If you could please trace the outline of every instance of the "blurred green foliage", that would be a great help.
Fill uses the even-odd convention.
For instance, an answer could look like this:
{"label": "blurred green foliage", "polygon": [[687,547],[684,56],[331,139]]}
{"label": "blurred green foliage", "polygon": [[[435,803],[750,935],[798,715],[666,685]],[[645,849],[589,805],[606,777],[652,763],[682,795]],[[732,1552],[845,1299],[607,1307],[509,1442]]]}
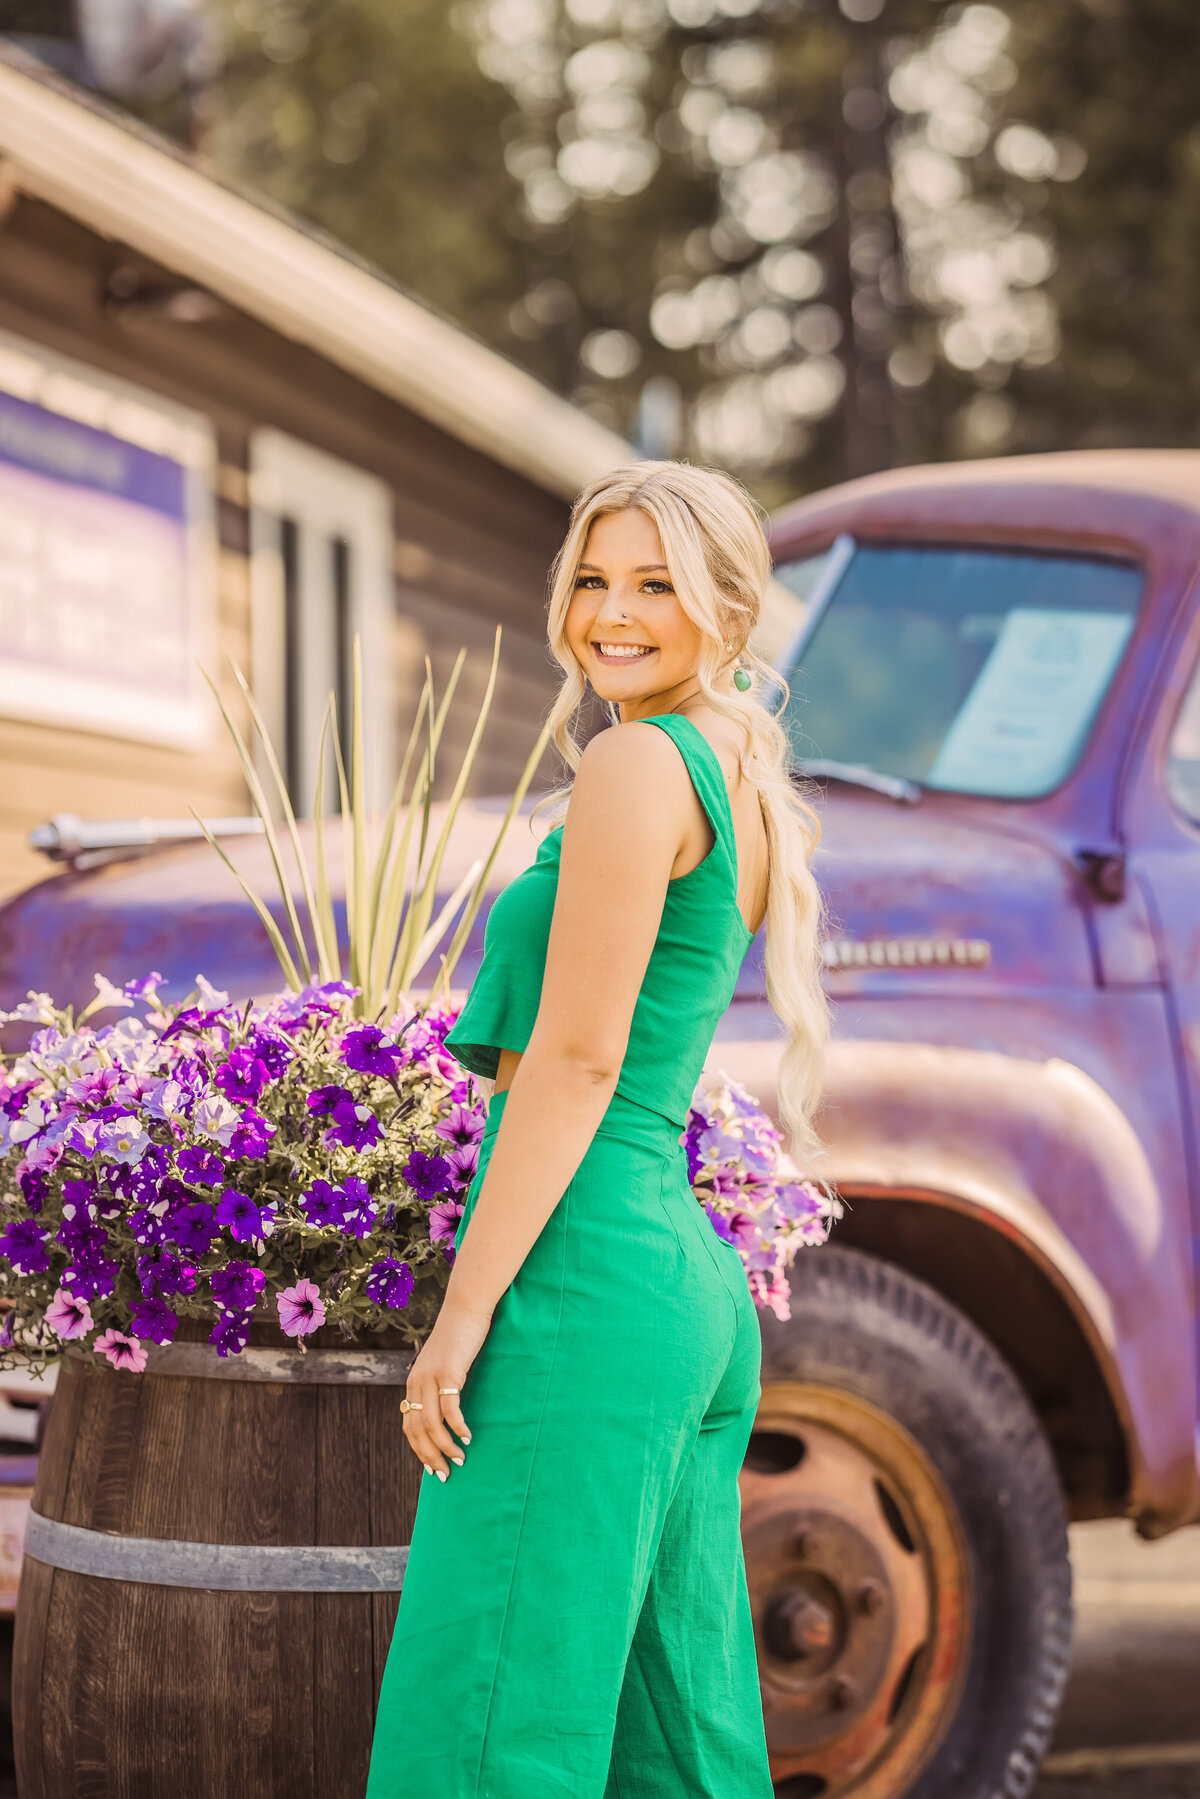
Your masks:
{"label": "blurred green foliage", "polygon": [[[204,0],[213,29],[212,75],[193,98],[193,138],[226,173],[259,187],[653,453],[682,453],[731,466],[771,505],[823,483],[899,462],[1076,446],[1191,444],[1200,417],[1200,7],[1195,0],[454,0]],[[0,0],[0,29],[29,31],[30,0]],[[162,118],[163,100],[124,96],[146,115]]]}
{"label": "blurred green foliage", "polygon": [[1028,184],[1022,200],[1037,214],[1055,248],[1057,266],[1046,285],[1060,315],[1061,347],[1053,363],[1037,372],[1015,371],[1010,390],[1015,409],[1011,442],[1018,448],[1195,445],[1200,429],[1200,7],[1192,0],[1008,0],[1018,78],[1008,98],[1008,112],[1051,133],[1067,128],[1086,154],[1086,166],[1072,183]]}
{"label": "blurred green foliage", "polygon": [[203,146],[221,165],[327,231],[425,300],[500,348],[513,348],[506,312],[526,283],[529,247],[518,227],[517,200],[499,151],[507,97],[481,74],[469,43],[450,26],[445,0],[212,0],[221,20],[222,69],[210,99]]}

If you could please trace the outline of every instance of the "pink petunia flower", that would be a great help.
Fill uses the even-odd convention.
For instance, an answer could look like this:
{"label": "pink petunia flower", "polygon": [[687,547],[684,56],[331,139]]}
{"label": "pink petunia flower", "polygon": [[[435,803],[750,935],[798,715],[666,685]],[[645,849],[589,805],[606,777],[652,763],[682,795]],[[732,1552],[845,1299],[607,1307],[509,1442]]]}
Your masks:
{"label": "pink petunia flower", "polygon": [[277,1306],[282,1331],[288,1336],[299,1337],[312,1333],[322,1325],[325,1319],[325,1307],[315,1282],[302,1278],[292,1287],[277,1294]]}
{"label": "pink petunia flower", "polygon": [[94,1347],[96,1351],[104,1355],[114,1368],[138,1372],[144,1371],[147,1361],[147,1352],[143,1345],[134,1337],[111,1328],[97,1338]]}
{"label": "pink petunia flower", "polygon": [[451,1199],[446,1199],[432,1206],[429,1213],[429,1234],[432,1242],[453,1242],[459,1221],[463,1215],[464,1207],[462,1203]]}
{"label": "pink petunia flower", "polygon": [[84,1337],[93,1329],[94,1322],[87,1301],[60,1286],[47,1308],[45,1314],[45,1321],[61,1340],[68,1341]]}
{"label": "pink petunia flower", "polygon": [[732,1241],[739,1250],[753,1249],[757,1245],[759,1233],[757,1220],[750,1214],[744,1211],[738,1210],[729,1215],[728,1220],[732,1235]]}

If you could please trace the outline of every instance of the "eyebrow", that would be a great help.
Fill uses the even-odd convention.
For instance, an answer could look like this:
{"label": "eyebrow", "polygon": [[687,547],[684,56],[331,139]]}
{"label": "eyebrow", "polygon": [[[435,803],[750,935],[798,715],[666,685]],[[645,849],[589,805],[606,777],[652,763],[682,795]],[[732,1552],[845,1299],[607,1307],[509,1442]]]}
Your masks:
{"label": "eyebrow", "polygon": [[[653,565],[638,565],[633,572],[638,573],[648,573],[660,571],[669,572],[665,564],[657,564]],[[587,570],[593,572],[603,572],[598,566],[586,562],[582,562],[578,565],[580,570]]]}

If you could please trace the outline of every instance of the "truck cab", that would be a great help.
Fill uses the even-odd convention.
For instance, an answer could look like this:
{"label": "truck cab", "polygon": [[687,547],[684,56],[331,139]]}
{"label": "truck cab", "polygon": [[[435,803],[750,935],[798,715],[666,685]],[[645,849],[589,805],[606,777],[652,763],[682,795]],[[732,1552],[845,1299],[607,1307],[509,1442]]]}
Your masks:
{"label": "truck cab", "polygon": [[[779,654],[780,700],[802,779],[824,820],[817,870],[829,910],[824,962],[834,1024],[816,1173],[836,1186],[845,1210],[829,1247],[796,1258],[789,1316],[763,1315],[763,1399],[743,1474],[743,1536],[776,1792],[785,1799],[1012,1799],[1031,1790],[1064,1684],[1071,1640],[1067,1521],[1125,1514],[1149,1538],[1200,1518],[1196,1292],[1200,1213],[1200,453],[1098,452],[900,471],[831,489],[784,512],[772,527],[777,580],[801,602],[801,627]],[[120,979],[154,966],[185,991],[197,970],[233,992],[267,993],[279,979],[261,928],[206,845],[181,845],[43,882],[0,909],[0,1006],[34,987],[81,999],[98,969]],[[750,950],[709,1061],[773,1105],[780,1036],[766,997],[761,939]],[[483,799],[463,813],[442,878],[451,892],[504,803]],[[533,857],[536,838],[514,829],[494,873],[498,886]],[[482,944],[482,919],[456,977],[467,986]],[[249,841],[236,855],[252,877],[262,848]]]}
{"label": "truck cab", "polygon": [[[1200,1516],[1197,1458],[1197,1124],[1200,980],[1200,455],[1095,453],[903,471],[837,488],[790,509],[773,526],[777,578],[808,600],[800,635],[779,660],[790,689],[785,712],[799,764],[824,791],[819,872],[830,915],[825,960],[836,1025],[822,1119],[826,1174],[847,1206],[830,1251],[796,1267],[790,1321],[765,1319],[764,1430],[745,1473],[745,1548],[760,1619],[764,1696],[782,1793],[1025,1793],[1049,1734],[1066,1664],[1069,1618],[1062,1520],[1125,1514],[1150,1538]],[[714,1054],[758,1092],[769,1092],[773,1050],[758,966],[751,962]],[[868,1545],[889,1571],[866,1573]]]}

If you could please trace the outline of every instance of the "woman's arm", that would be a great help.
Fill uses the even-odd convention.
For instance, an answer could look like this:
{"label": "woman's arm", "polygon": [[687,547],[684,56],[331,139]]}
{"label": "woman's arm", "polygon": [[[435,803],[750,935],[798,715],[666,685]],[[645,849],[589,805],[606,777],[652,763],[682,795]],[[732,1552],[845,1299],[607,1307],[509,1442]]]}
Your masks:
{"label": "woman's arm", "polygon": [[[514,1076],[486,1175],[433,1331],[414,1364],[407,1391],[424,1409],[406,1414],[404,1430],[420,1459],[445,1479],[445,1459],[460,1460],[462,1454],[442,1422],[438,1387],[461,1385],[487,1334],[495,1304],[512,1282],[578,1168],[616,1088],[635,1005],[655,941],[673,863],[700,810],[690,779],[673,743],[655,727],[633,723],[608,729],[587,746],[577,773],[564,827],[559,877],[539,1010],[528,1045]],[[457,1402],[447,1397],[446,1420],[465,1441],[470,1440]]]}

